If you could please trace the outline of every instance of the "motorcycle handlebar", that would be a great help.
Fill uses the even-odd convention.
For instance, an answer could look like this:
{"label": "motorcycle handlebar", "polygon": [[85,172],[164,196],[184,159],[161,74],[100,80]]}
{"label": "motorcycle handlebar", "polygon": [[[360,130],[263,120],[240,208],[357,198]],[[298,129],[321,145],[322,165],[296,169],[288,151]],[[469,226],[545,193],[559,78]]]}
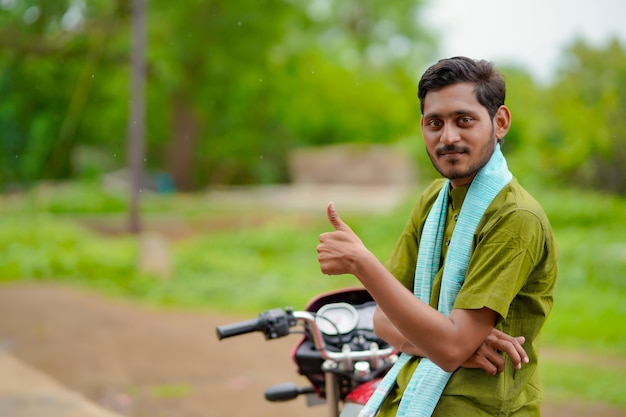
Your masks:
{"label": "motorcycle handlebar", "polygon": [[278,308],[263,312],[255,319],[240,322],[217,327],[217,335],[220,340],[224,338],[240,335],[257,331],[264,332],[266,339],[274,339],[288,335],[290,333],[289,328],[294,326],[299,322],[306,323],[311,333],[311,337],[316,349],[324,359],[329,359],[333,361],[354,360],[365,360],[374,358],[381,359],[389,357],[396,354],[396,350],[391,346],[380,350],[375,342],[370,349],[366,350],[347,352],[335,352],[327,350],[323,337],[312,313],[307,311],[294,311],[290,308],[283,310]]}
{"label": "motorcycle handlebar", "polygon": [[219,340],[226,338],[263,330],[259,319],[258,318],[235,323],[219,326],[216,328],[217,336]]}
{"label": "motorcycle handlebar", "polygon": [[296,325],[296,319],[294,318],[292,309],[288,307],[285,310],[277,308],[263,312],[255,319],[240,322],[217,327],[217,335],[220,340],[224,338],[240,335],[257,331],[263,332],[267,339],[274,339],[289,335],[289,328]]}

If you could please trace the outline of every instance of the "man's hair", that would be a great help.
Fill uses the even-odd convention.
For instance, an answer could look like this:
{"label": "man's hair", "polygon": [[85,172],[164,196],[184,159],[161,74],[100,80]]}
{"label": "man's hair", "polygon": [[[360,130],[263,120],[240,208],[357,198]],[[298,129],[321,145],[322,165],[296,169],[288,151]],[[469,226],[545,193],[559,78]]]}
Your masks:
{"label": "man's hair", "polygon": [[490,117],[494,117],[499,107],[504,105],[506,91],[504,79],[491,62],[483,60],[475,60],[465,57],[454,57],[447,59],[442,59],[426,70],[421,79],[418,86],[418,96],[422,115],[424,110],[424,100],[428,92],[435,91],[460,82],[471,82],[476,84],[475,92],[478,102],[486,108]]}

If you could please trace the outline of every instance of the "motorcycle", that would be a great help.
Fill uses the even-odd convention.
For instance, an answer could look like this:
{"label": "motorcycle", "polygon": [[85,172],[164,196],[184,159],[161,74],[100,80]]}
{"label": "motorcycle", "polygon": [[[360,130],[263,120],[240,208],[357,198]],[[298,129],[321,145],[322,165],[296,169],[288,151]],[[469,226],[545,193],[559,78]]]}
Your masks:
{"label": "motorcycle", "polygon": [[298,372],[310,382],[309,386],[300,387],[293,383],[282,383],[268,388],[265,393],[266,400],[276,402],[292,400],[301,395],[307,395],[307,405],[327,404],[328,417],[355,417],[367,401],[384,375],[397,360],[398,351],[375,335],[373,329],[373,315],[376,305],[369,293],[364,288],[349,288],[320,295],[310,300],[303,311],[295,311],[291,308],[276,308],[260,313],[257,318],[241,322],[219,326],[216,328],[218,340],[254,332],[262,332],[267,340],[277,339],[293,333],[302,333],[302,337],[293,348],[291,356],[297,366]]}

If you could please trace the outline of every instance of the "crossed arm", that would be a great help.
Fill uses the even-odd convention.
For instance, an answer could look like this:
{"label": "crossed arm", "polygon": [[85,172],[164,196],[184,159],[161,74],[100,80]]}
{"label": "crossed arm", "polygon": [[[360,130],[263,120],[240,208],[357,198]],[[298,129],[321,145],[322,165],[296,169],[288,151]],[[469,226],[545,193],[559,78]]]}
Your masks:
{"label": "crossed arm", "polygon": [[330,275],[351,274],[358,278],[377,302],[378,308],[375,318],[375,325],[378,335],[399,349],[418,356],[427,357],[444,370],[451,372],[461,366],[484,369],[488,373],[494,374],[503,369],[504,359],[498,351],[506,352],[516,368],[528,361],[525,351],[521,346],[523,339],[509,336],[494,329],[497,316],[495,312],[487,308],[472,310],[454,309],[449,316],[445,316],[417,298],[398,281],[363,244],[359,238],[339,217],[331,204],[328,208],[328,218],[336,231],[321,234],[318,249],[318,260],[323,273]]}
{"label": "crossed arm", "polygon": [[[524,336],[513,337],[502,332],[494,328],[471,357],[461,364],[461,367],[482,369],[489,375],[496,375],[504,370],[505,363],[505,359],[500,352],[505,353],[510,359],[516,368],[520,368],[522,364],[528,362],[528,357],[522,346],[525,340]],[[426,356],[422,351],[408,341],[397,329],[390,321],[381,309],[377,308],[374,315],[374,321],[375,333],[382,339],[386,341],[400,351],[414,356],[423,357]]]}

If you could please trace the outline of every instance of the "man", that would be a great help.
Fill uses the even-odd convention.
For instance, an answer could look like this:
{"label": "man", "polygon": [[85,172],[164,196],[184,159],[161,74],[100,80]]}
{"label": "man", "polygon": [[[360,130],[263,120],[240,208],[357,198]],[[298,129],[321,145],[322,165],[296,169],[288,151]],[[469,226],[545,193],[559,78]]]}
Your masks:
{"label": "man", "polygon": [[376,300],[375,328],[378,335],[404,352],[360,415],[367,416],[522,416],[539,416],[541,395],[537,354],[539,333],[551,309],[557,272],[557,249],[549,222],[541,207],[519,184],[508,170],[499,146],[510,128],[511,114],[505,103],[505,85],[502,77],[489,62],[457,57],[439,61],[424,73],[418,87],[422,115],[420,123],[427,151],[434,166],[444,178],[433,182],[423,193],[386,265],[382,265],[338,215],[330,202],[326,213],[335,231],[322,234],[317,251],[322,272],[329,275],[354,274]]}

